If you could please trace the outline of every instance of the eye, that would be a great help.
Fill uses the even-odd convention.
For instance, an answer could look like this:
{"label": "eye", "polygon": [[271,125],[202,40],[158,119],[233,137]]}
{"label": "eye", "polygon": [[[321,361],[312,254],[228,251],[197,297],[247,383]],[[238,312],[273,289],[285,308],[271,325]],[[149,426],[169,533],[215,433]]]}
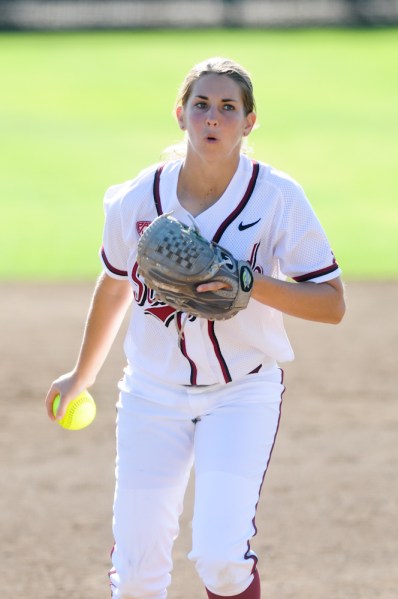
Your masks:
{"label": "eye", "polygon": [[235,110],[235,106],[231,104],[224,104],[223,109],[227,111],[233,111]]}
{"label": "eye", "polygon": [[199,101],[195,103],[195,107],[200,108],[198,109],[203,109],[207,107],[207,106],[206,102],[202,101]]}

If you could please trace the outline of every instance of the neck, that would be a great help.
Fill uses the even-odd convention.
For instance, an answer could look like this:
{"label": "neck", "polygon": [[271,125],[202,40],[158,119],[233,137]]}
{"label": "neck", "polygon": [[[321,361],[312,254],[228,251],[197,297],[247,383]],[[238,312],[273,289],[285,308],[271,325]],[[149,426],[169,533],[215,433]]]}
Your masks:
{"label": "neck", "polygon": [[187,158],[184,163],[181,169],[177,187],[177,194],[180,204],[194,216],[196,216],[214,204],[224,193],[236,171],[239,163],[239,155],[236,160],[230,161],[226,164],[214,163],[194,163]]}

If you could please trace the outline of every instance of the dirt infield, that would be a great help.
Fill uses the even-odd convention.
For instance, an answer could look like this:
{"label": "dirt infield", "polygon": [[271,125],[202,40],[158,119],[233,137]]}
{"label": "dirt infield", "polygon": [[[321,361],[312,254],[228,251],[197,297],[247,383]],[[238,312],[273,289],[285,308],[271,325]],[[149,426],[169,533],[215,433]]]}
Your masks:
{"label": "dirt infield", "polygon": [[[252,544],[259,556],[259,567],[265,599],[396,599],[398,586],[397,555],[398,551],[397,518],[398,482],[397,472],[398,386],[398,283],[373,284],[353,283],[347,285],[348,311],[344,322],[336,327],[286,318],[286,324],[297,355],[294,363],[284,365],[286,387],[281,426],[256,518],[258,533]],[[92,289],[92,284],[60,285],[1,284],[0,289],[1,373],[1,467],[0,522],[2,554],[0,562],[4,597],[15,599],[109,599],[107,576],[112,539],[111,526],[114,473],[114,431],[116,387],[123,365],[120,335],[105,366],[92,391],[97,401],[98,414],[94,423],[85,431],[67,432],[47,420],[42,400],[52,379],[73,366]],[[191,481],[181,522],[181,533],[175,545],[175,565],[169,599],[204,599],[205,593],[186,555],[189,549],[193,481]]]}

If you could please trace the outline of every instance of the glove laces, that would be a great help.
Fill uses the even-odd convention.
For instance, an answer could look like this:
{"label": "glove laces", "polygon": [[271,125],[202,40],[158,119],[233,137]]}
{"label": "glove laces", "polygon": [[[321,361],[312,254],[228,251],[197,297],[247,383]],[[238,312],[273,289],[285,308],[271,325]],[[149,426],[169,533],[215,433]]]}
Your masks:
{"label": "glove laces", "polygon": [[[187,321],[189,317],[189,314],[185,313],[181,313],[180,311],[176,310],[174,314],[175,325],[178,337],[178,345],[180,345],[184,338],[184,329]],[[178,313],[179,313],[183,314],[181,322],[181,326],[179,325],[178,320]]]}

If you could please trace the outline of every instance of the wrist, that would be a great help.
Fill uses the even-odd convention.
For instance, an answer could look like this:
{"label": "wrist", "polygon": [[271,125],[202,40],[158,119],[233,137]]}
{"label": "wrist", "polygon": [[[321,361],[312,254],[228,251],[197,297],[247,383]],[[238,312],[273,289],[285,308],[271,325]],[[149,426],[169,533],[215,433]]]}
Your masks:
{"label": "wrist", "polygon": [[90,387],[94,384],[96,379],[96,375],[95,375],[89,371],[86,371],[81,367],[77,365],[72,372],[72,375],[75,385],[83,389],[86,389]]}
{"label": "wrist", "polygon": [[269,287],[269,282],[268,280],[272,278],[259,273],[253,273],[253,286],[251,296],[258,301],[263,301],[264,297],[264,294],[266,294]]}

